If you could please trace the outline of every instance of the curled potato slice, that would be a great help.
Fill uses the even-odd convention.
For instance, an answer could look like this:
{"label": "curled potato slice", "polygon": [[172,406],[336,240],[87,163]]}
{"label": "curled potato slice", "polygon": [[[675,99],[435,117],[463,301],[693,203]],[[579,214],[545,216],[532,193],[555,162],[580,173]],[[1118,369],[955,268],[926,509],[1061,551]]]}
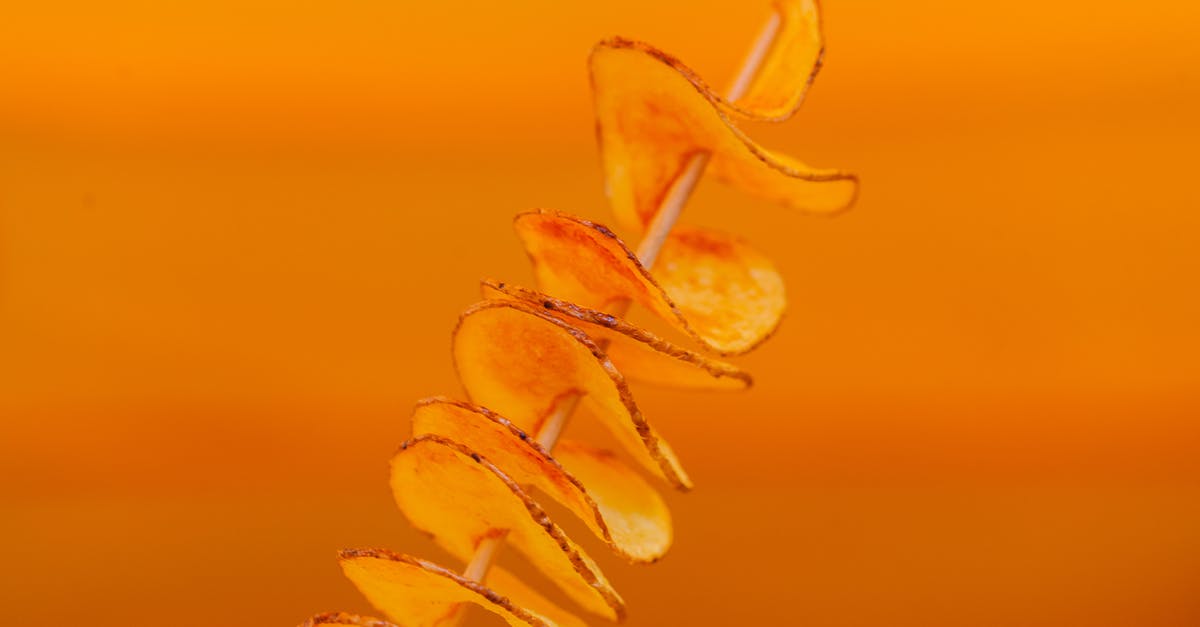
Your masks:
{"label": "curled potato slice", "polygon": [[547,294],[590,308],[603,310],[627,299],[638,303],[719,354],[741,354],[753,349],[772,334],[781,321],[786,302],[782,279],[771,262],[738,238],[710,230],[678,226],[667,239],[658,256],[653,276],[614,233],[602,225],[560,212],[542,210],[519,214],[514,221],[515,229],[533,263],[538,285]]}
{"label": "curled potato slice", "polygon": [[[462,444],[504,470],[505,474],[519,484],[535,486],[573,512],[599,537],[605,540],[618,554],[635,563],[653,562],[664,555],[671,543],[672,532],[669,512],[658,493],[637,474],[611,455],[578,444],[561,441],[554,457],[508,420],[483,407],[443,398],[428,398],[418,402],[412,417],[414,435],[432,433]],[[586,484],[568,470],[580,470],[589,478]],[[611,474],[598,477],[597,468]]]}
{"label": "curled potato slice", "polygon": [[670,514],[660,495],[611,452],[577,441],[564,439],[559,441],[554,453],[565,468],[588,487],[600,511],[610,513],[605,518],[612,536],[622,538],[622,542],[632,547],[663,547],[656,551],[645,551],[645,555],[659,559],[671,542]]}
{"label": "curled potato slice", "polygon": [[794,0],[777,3],[783,19],[779,36],[749,92],[735,105],[724,100],[682,62],[650,45],[617,37],[601,42],[592,50],[590,65],[595,112],[607,192],[620,225],[640,232],[653,218],[665,194],[693,154],[710,153],[709,171],[717,178],[751,194],[803,211],[827,214],[848,208],[857,197],[857,176],[841,170],[813,168],[793,158],[774,153],[758,145],[733,124],[731,117],[772,121],[788,117],[802,101],[808,83],[815,75],[821,54],[819,23],[815,2]]}
{"label": "curled potato slice", "polygon": [[611,620],[623,618],[624,603],[593,562],[546,514],[521,486],[489,460],[467,446],[438,435],[424,433],[405,442],[391,461],[391,488],[398,507],[416,528],[427,533],[443,548],[465,561],[469,561],[482,540],[507,533],[507,541],[525,556],[583,608]]}
{"label": "curled potato slice", "polygon": [[709,343],[732,352],[744,352],[752,349],[769,337],[781,322],[786,306],[786,298],[782,277],[771,262],[740,239],[720,232],[692,227],[677,227],[667,240],[655,263],[655,275],[667,293],[671,295],[694,329],[702,330]]}
{"label": "curled potato slice", "polygon": [[675,454],[643,417],[624,378],[597,344],[582,331],[540,308],[516,300],[487,300],[474,304],[461,315],[453,337],[453,356],[459,377],[472,401],[497,411],[527,433],[535,434],[558,407],[576,397],[598,417],[622,444],[641,464],[679,489],[689,489],[692,485]]}
{"label": "curled potato slice", "polygon": [[824,43],[817,0],[776,0],[773,5],[780,22],[779,29],[772,45],[745,94],[734,103],[720,102],[740,117],[765,121],[782,121],[793,115],[800,107],[808,90],[820,69],[824,50]]}
{"label": "curled potato slice", "polygon": [[[582,621],[557,607],[501,569],[493,569],[489,577],[493,588],[462,576],[448,569],[428,561],[382,549],[353,549],[339,552],[339,561],[344,573],[375,607],[398,623],[415,627],[434,627],[454,624],[465,603],[473,603],[501,617],[510,625],[583,627]],[[391,623],[341,613],[317,616],[310,620],[312,625],[354,625],[370,627],[393,627]]]}
{"label": "curled potato slice", "polygon": [[753,381],[750,374],[731,364],[712,359],[672,344],[652,333],[612,315],[555,298],[537,291],[486,278],[481,283],[481,290],[485,298],[512,298],[538,305],[570,323],[583,323],[588,334],[595,339],[605,341],[604,351],[626,378],[658,385],[694,389],[742,390],[751,386]]}

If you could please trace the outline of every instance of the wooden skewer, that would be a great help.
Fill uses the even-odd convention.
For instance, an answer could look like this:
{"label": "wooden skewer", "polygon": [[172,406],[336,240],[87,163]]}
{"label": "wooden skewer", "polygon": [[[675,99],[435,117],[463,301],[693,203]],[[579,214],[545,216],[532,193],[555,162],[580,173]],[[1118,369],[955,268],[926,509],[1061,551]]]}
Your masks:
{"label": "wooden skewer", "polygon": [[[705,152],[693,155],[675,182],[659,208],[637,250],[638,259],[648,269],[652,267],[666,239],[703,174],[710,159],[710,154]],[[732,103],[745,95],[774,43],[782,23],[782,18],[778,12],[773,12],[761,31],[738,73],[726,94],[726,99]]]}
{"label": "wooden skewer", "polygon": [[[637,249],[637,255],[642,265],[648,269],[652,267],[662,247],[708,165],[710,154],[706,152],[693,155],[664,198]],[[726,95],[726,99],[732,102],[741,98],[749,88],[776,39],[782,22],[781,16],[775,11],[765,24]],[[549,452],[553,449],[571,416],[577,408],[582,396],[575,394],[562,399],[543,424],[536,437],[539,444]],[[471,561],[463,572],[465,578],[482,582],[506,536],[502,535],[484,539],[479,544]],[[630,305],[628,300],[610,307],[610,313],[619,316],[625,314]]]}

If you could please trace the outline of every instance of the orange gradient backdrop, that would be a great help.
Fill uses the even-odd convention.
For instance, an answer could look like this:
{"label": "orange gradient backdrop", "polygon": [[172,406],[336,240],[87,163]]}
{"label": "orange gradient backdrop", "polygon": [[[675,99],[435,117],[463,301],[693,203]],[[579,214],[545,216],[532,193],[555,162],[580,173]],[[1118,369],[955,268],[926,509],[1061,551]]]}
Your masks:
{"label": "orange gradient backdrop", "polygon": [[[405,434],[412,401],[428,394],[460,394],[449,359],[449,332],[483,276],[527,282],[531,275],[508,225],[512,213],[547,206],[606,220],[584,60],[592,42],[614,33],[647,40],[675,53],[719,86],[731,75],[767,13],[766,1],[504,3],[15,3],[0,18],[0,599],[12,624],[290,625],[321,609],[369,609],[336,569],[336,548],[378,545],[445,560],[394,511],[386,483],[386,459]],[[787,124],[749,128],[754,137],[817,165],[856,169],[865,181],[857,209],[834,220],[802,217],[704,182],[684,219],[744,234],[777,262],[789,283],[792,308],[777,338],[744,360],[758,384],[744,396],[637,389],[645,410],[679,451],[699,487],[690,495],[670,494],[678,541],[660,565],[628,567],[587,542],[631,607],[629,625],[1200,625],[1200,201],[1195,171],[1200,140],[1200,10],[1192,2],[969,3],[826,1],[827,63],[802,114]]]}

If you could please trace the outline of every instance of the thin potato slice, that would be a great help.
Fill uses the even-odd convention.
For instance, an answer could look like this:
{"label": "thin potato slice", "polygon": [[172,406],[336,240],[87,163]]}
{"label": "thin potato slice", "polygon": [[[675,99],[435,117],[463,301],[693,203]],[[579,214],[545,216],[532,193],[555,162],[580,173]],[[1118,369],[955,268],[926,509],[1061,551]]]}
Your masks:
{"label": "thin potato slice", "polygon": [[752,379],[748,373],[724,363],[708,360],[693,352],[680,349],[681,354],[676,355],[660,352],[650,345],[642,343],[624,336],[616,336],[606,349],[608,356],[628,379],[657,386],[699,391],[704,390],[745,390],[751,385]]}
{"label": "thin potato slice", "polygon": [[718,97],[687,65],[648,44],[616,37],[599,43],[591,52],[590,67],[595,111],[607,193],[620,225],[640,232],[653,218],[665,194],[693,154],[710,153],[709,171],[717,178],[744,191],[797,210],[815,213],[833,213],[850,207],[856,198],[858,186],[855,174],[835,169],[819,169],[760,147],[735,126],[730,118],[769,119],[784,117],[803,99],[803,86],[783,78],[789,74],[810,79],[815,69],[797,67],[820,58],[820,40],[809,40],[817,26],[815,7],[795,7],[785,11],[784,39],[775,44],[762,73],[745,99],[735,106]]}
{"label": "thin potato slice", "polygon": [[563,439],[559,441],[554,453],[563,466],[588,487],[600,511],[610,513],[605,518],[614,537],[619,537],[632,546],[649,546],[670,545],[670,514],[661,497],[642,478],[610,452],[581,442]]}
{"label": "thin potato slice", "polygon": [[533,290],[493,280],[481,280],[481,290],[485,298],[509,298],[522,300],[542,307],[570,323],[581,322],[587,325],[584,330],[594,339],[606,343],[604,349],[608,356],[626,378],[657,385],[689,389],[744,390],[752,385],[752,376],[732,364],[715,360],[680,347],[618,317],[549,296]]}
{"label": "thin potato slice", "polygon": [[[412,627],[434,627],[454,624],[466,603],[472,603],[500,616],[510,625],[582,627],[585,623],[557,607],[501,569],[493,569],[489,578],[495,584],[495,589],[466,578],[448,569],[428,561],[382,549],[353,549],[339,552],[339,561],[344,573],[375,607],[398,623]],[[377,627],[373,620],[344,614],[324,615],[344,622],[313,622],[312,625],[363,625]],[[378,627],[388,627],[390,623],[378,621]]]}
{"label": "thin potato slice", "polygon": [[808,90],[820,69],[824,50],[824,43],[817,0],[775,0],[773,4],[780,21],[779,29],[772,45],[745,94],[735,103],[723,103],[743,118],[766,121],[782,121],[792,116],[800,107]]}
{"label": "thin potato slice", "polygon": [[781,320],[786,303],[782,279],[770,261],[736,237],[692,227],[677,227],[665,241],[652,275],[621,240],[606,227],[565,213],[544,210],[519,214],[514,221],[514,227],[532,261],[539,287],[548,294],[586,307],[605,310],[626,300],[633,300],[721,355],[740,354],[751,350],[773,333]]}
{"label": "thin potato slice", "polygon": [[733,352],[744,352],[754,348],[774,333],[781,321],[786,307],[786,297],[782,277],[771,262],[740,239],[717,231],[681,226],[675,229],[662,248],[655,265],[655,276],[686,317],[688,324],[704,336],[711,345]]}
{"label": "thin potato slice", "polygon": [[688,490],[692,485],[675,454],[643,417],[624,378],[597,344],[582,331],[541,308],[512,300],[488,300],[474,304],[461,315],[453,337],[453,352],[456,369],[471,401],[499,412],[528,434],[535,434],[555,411],[576,398],[596,416],[641,464],[679,489]]}
{"label": "thin potato slice", "polygon": [[623,618],[624,603],[593,562],[546,514],[521,486],[486,458],[464,445],[435,434],[423,434],[405,442],[391,461],[391,487],[396,503],[414,527],[429,534],[438,544],[457,557],[469,562],[482,540],[507,533],[506,541],[523,554],[581,607],[611,620]]}
{"label": "thin potato slice", "polygon": [[[560,442],[557,460],[508,420],[483,407],[443,398],[428,398],[418,402],[412,417],[413,435],[432,433],[462,444],[504,470],[505,474],[519,484],[537,487],[577,515],[599,537],[605,540],[618,554],[635,563],[653,562],[662,557],[670,546],[672,535],[670,514],[658,493],[629,468],[609,455]],[[589,483],[583,483],[562,466],[574,468],[576,463],[591,477]],[[612,476],[597,477],[590,470],[599,466]],[[602,459],[604,464],[597,464],[592,458]]]}

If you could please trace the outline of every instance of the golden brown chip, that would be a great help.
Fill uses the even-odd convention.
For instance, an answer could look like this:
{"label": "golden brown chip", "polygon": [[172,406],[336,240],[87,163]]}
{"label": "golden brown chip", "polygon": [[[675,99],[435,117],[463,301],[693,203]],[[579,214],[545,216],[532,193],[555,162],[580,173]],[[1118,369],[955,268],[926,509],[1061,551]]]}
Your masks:
{"label": "golden brown chip", "polygon": [[691,389],[742,390],[752,385],[752,378],[748,373],[731,364],[712,359],[680,347],[618,317],[562,300],[526,288],[488,279],[480,282],[484,298],[509,298],[522,300],[540,306],[570,323],[583,323],[585,332],[603,346],[609,358],[626,378],[658,385]]}
{"label": "golden brown chip", "polygon": [[607,193],[621,226],[639,231],[652,220],[664,196],[694,154],[710,153],[709,171],[718,178],[747,192],[801,211],[829,214],[850,207],[857,194],[857,176],[840,170],[814,168],[792,158],[770,152],[754,142],[733,124],[730,118],[775,119],[785,118],[799,105],[820,57],[819,19],[813,1],[779,3],[784,19],[779,36],[748,94],[735,105],[724,100],[682,62],[648,44],[619,38],[603,41],[594,48],[590,60],[594,102]]}
{"label": "golden brown chip", "polygon": [[749,374],[728,364],[707,359],[693,352],[682,349],[676,354],[661,352],[652,346],[623,336],[617,336],[606,348],[608,356],[628,379],[658,386],[695,390],[745,390],[752,382]]}
{"label": "golden brown chip", "polygon": [[[504,470],[505,474],[522,486],[532,485],[553,498],[581,518],[596,535],[607,541],[616,552],[632,562],[652,562],[662,557],[670,546],[672,535],[670,515],[660,496],[638,475],[612,456],[577,444],[560,441],[554,457],[509,421],[485,408],[440,397],[420,400],[412,416],[413,434],[433,433],[462,444]],[[577,470],[589,478],[584,483],[572,473]],[[594,470],[599,468],[610,474],[598,477]]]}
{"label": "golden brown chip", "polygon": [[820,68],[824,49],[818,3],[814,0],[776,0],[773,4],[780,21],[780,26],[770,49],[744,95],[728,107],[741,117],[766,121],[781,121],[796,113]]}
{"label": "golden brown chip", "polygon": [[603,617],[614,620],[624,616],[624,603],[593,562],[545,513],[520,485],[490,461],[464,445],[435,434],[423,434],[405,442],[391,461],[391,486],[396,503],[414,527],[427,533],[441,546],[457,557],[469,562],[482,540],[506,534],[506,541],[523,554],[580,606]]}
{"label": "golden brown chip", "polygon": [[[493,569],[489,579],[494,584],[489,587],[428,561],[382,549],[356,549],[339,552],[339,561],[344,573],[367,598],[370,603],[393,620],[403,625],[429,627],[454,624],[465,603],[472,603],[498,615],[511,625],[582,627],[582,621],[557,607],[501,569]],[[376,625],[371,622],[318,622],[313,625]],[[351,616],[349,620],[370,620]],[[386,627],[387,623],[380,622],[378,627]],[[351,615],[339,614],[334,619]]]}
{"label": "golden brown chip", "polygon": [[786,298],[782,277],[771,262],[740,239],[720,232],[692,227],[679,226],[668,237],[656,261],[654,275],[685,316],[688,324],[719,350],[737,353],[745,352],[757,346],[777,329],[786,308]]}
{"label": "golden brown chip", "polygon": [[[661,556],[671,541],[670,513],[660,495],[640,476],[610,452],[581,442],[565,439],[559,441],[554,453],[563,466],[587,487],[609,527],[611,535],[631,547],[663,547],[654,558]],[[647,551],[647,556],[655,554]]]}
{"label": "golden brown chip", "polygon": [[620,306],[622,302],[631,299],[720,354],[740,354],[755,348],[777,328],[786,305],[782,279],[772,264],[740,239],[718,232],[690,227],[677,227],[661,248],[653,276],[615,234],[605,227],[568,214],[543,210],[519,214],[514,221],[515,229],[533,263],[540,290],[558,298],[601,311]]}
{"label": "golden brown chip", "polygon": [[516,300],[488,300],[473,305],[461,315],[454,333],[453,350],[456,369],[470,399],[503,415],[528,434],[535,434],[556,409],[580,396],[580,403],[590,409],[640,463],[680,489],[690,489],[691,483],[671,448],[651,427],[639,410],[624,378],[597,344],[582,331],[540,308]]}

